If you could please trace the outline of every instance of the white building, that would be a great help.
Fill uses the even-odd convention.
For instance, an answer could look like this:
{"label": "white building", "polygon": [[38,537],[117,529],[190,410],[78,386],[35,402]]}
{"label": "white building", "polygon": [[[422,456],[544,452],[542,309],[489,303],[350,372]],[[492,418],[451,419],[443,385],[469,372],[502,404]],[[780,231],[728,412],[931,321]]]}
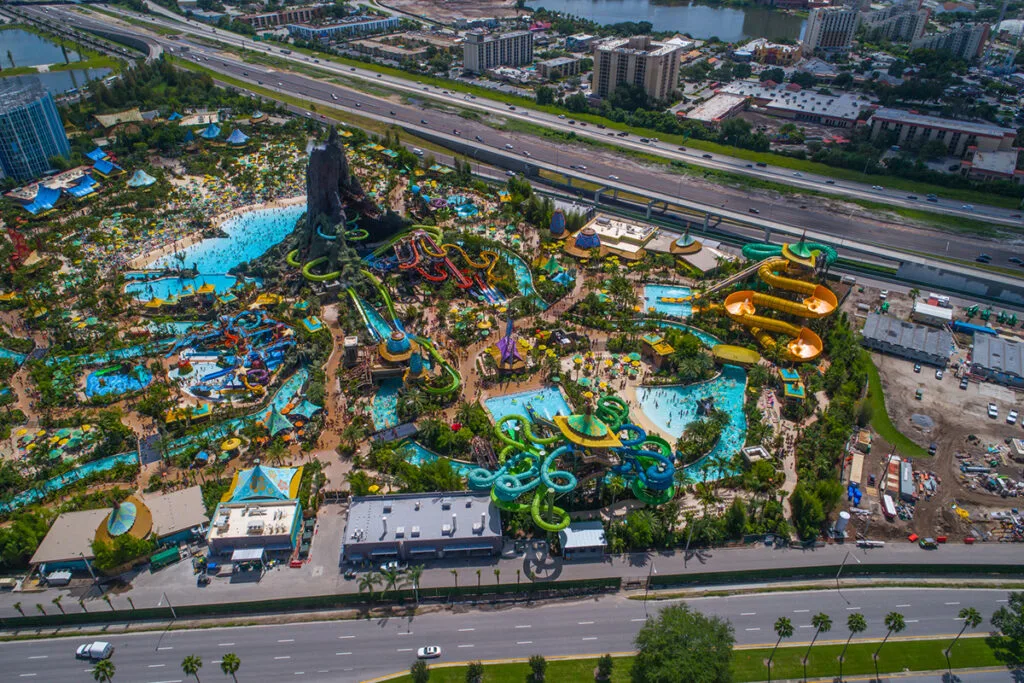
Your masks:
{"label": "white building", "polygon": [[856,9],[845,7],[827,7],[811,9],[802,44],[805,54],[818,53],[835,54],[848,52],[858,25],[859,14]]}
{"label": "white building", "polygon": [[861,20],[871,40],[885,39],[894,42],[915,40],[923,36],[930,14],[929,9],[918,9],[915,4],[904,2],[876,10],[864,13]]}
{"label": "white building", "polygon": [[534,38],[533,33],[529,31],[519,31],[502,34],[487,34],[481,31],[471,31],[466,34],[463,46],[463,66],[465,71],[473,73],[481,73],[498,66],[518,66],[533,63]]}
{"label": "white building", "polygon": [[958,59],[970,62],[979,58],[982,54],[990,32],[989,24],[964,24],[953,26],[950,30],[925,36],[910,43],[912,49],[928,49],[945,52]]}
{"label": "white building", "polygon": [[661,101],[670,99],[677,88],[681,54],[685,51],[680,44],[654,41],[648,36],[635,36],[605,41],[596,45],[594,51],[593,93],[600,98],[608,98],[618,85],[625,83],[641,86],[650,98]]}

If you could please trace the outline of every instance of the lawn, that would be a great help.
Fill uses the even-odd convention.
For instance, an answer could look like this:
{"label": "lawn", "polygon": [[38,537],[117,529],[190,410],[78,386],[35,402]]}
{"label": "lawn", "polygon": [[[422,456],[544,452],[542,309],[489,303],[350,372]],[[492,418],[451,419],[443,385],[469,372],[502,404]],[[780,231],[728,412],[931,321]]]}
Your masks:
{"label": "lawn", "polygon": [[[945,667],[944,649],[949,646],[951,638],[938,640],[892,641],[884,647],[878,661],[878,673],[937,670]],[[954,669],[1000,666],[1002,662],[985,637],[960,639],[950,658]],[[764,664],[771,652],[770,648],[734,650],[732,667],[736,683],[741,683],[766,680],[768,673]],[[549,660],[546,679],[550,681],[592,681],[597,658]],[[808,661],[807,673],[809,677],[839,676],[838,657],[844,647],[841,643],[814,646]],[[806,646],[782,646],[777,650],[772,667],[772,677],[779,679],[798,679],[803,677],[802,660]],[[843,671],[844,675],[874,674],[875,670],[872,655],[878,647],[878,642],[854,642],[847,651]],[[526,683],[530,670],[525,662],[485,665],[484,683]],[[431,667],[430,683],[465,683],[465,667],[455,666],[440,668]],[[633,660],[631,656],[615,657],[612,681],[616,683],[628,683]],[[409,674],[392,679],[400,683],[412,683]]]}
{"label": "lawn", "polygon": [[868,365],[869,387],[867,397],[871,410],[871,426],[882,438],[903,455],[917,457],[927,456],[927,450],[918,445],[897,429],[889,417],[885,404],[885,396],[878,369],[872,360]]}

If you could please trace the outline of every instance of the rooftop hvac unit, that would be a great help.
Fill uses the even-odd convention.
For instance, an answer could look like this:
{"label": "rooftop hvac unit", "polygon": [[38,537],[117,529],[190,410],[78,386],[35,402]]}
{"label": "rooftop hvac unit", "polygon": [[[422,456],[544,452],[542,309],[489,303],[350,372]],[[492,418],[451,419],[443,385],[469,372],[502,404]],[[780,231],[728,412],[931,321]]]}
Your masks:
{"label": "rooftop hvac unit", "polygon": [[442,527],[442,535],[451,535],[452,533],[452,529],[451,525],[447,524],[443,524]]}
{"label": "rooftop hvac unit", "polygon": [[405,529],[404,527],[400,526],[396,527],[395,534],[396,538],[400,538],[404,537]]}
{"label": "rooftop hvac unit", "polygon": [[419,537],[420,535],[420,527],[418,526],[413,526],[411,530],[411,536],[414,537]]}

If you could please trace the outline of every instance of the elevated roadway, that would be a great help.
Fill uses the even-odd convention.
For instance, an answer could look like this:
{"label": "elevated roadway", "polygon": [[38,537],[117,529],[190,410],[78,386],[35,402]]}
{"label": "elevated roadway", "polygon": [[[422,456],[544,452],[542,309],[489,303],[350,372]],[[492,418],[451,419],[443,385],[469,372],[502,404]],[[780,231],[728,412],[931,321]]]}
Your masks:
{"label": "elevated roadway", "polygon": [[[403,78],[381,74],[371,69],[345,66],[323,60],[316,66],[326,72],[345,75],[367,83],[386,84],[397,92],[422,97],[425,91],[431,100],[463,108],[537,124],[547,128],[631,150],[683,161],[691,165],[719,170],[847,198],[858,198],[884,204],[988,221],[1007,226],[1024,227],[1021,210],[978,205],[969,210],[962,202],[940,198],[937,203],[926,203],[924,197],[910,200],[908,193],[847,181],[825,184],[831,178],[772,166],[762,168],[742,159],[697,151],[680,151],[675,145],[659,142],[640,143],[638,135],[622,138],[607,130],[600,130],[592,125],[585,126],[569,124],[567,118],[524,107],[511,107],[505,103],[480,96],[472,96],[414,82],[414,76]],[[300,53],[283,54],[278,48],[180,16],[153,2],[146,2],[151,14],[145,15],[117,9],[127,15],[190,35],[215,39],[227,45],[273,54],[277,58],[298,64],[312,61]],[[884,185],[885,179],[880,176],[878,181]]]}

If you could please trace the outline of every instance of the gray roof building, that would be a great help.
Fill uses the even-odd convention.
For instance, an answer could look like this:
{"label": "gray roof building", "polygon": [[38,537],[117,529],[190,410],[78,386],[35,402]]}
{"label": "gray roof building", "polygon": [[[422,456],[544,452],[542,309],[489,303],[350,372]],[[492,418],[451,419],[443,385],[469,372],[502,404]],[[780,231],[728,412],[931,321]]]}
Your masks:
{"label": "gray roof building", "polygon": [[410,560],[496,554],[500,552],[502,545],[502,533],[500,515],[489,495],[470,492],[440,492],[436,493],[355,497],[351,499],[341,553],[342,562],[377,562],[395,559]]}
{"label": "gray roof building", "polygon": [[869,313],[862,332],[862,343],[870,348],[902,357],[943,367],[947,364],[953,348],[952,334],[947,329],[937,329],[907,322],[891,316],[875,313]]}
{"label": "gray roof building", "polygon": [[987,379],[1005,385],[1024,388],[1024,345],[1018,342],[1009,340],[996,336],[976,333],[973,337],[974,341],[971,372],[983,376]]}

